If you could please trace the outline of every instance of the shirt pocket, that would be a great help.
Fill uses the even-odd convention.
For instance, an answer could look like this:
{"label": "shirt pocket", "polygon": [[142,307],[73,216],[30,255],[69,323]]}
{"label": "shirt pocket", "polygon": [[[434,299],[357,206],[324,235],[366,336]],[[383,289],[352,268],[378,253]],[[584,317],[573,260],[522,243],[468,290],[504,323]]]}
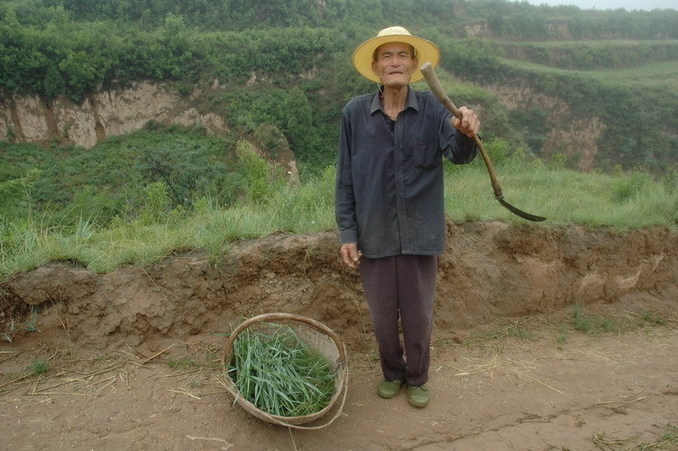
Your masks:
{"label": "shirt pocket", "polygon": [[424,170],[430,170],[442,165],[442,155],[439,150],[434,141],[420,141],[412,143],[412,152],[411,157],[412,163],[417,169]]}

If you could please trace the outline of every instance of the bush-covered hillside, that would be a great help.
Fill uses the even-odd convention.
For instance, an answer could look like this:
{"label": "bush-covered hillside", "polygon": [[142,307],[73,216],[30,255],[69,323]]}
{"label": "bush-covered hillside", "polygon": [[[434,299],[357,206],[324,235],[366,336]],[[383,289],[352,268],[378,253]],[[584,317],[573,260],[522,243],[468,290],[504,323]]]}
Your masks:
{"label": "bush-covered hillside", "polygon": [[[228,88],[228,94],[209,100],[237,131],[247,133],[263,123],[272,123],[285,134],[303,170],[314,172],[333,161],[338,113],[349,97],[375,88],[357,76],[348,62],[354,46],[384,26],[399,23],[439,44],[443,54],[442,67],[456,77],[450,84],[455,93],[469,94],[468,85],[477,87],[470,97],[457,97],[458,102],[480,105],[484,112],[484,135],[502,137],[551,162],[562,161],[574,167],[580,155],[543,154],[541,144],[554,123],[545,122],[545,112],[539,107],[506,111],[483,86],[500,84],[506,86],[521,85],[570,105],[573,117],[562,117],[562,121],[598,117],[605,125],[594,167],[604,170],[641,167],[660,173],[678,164],[678,132],[674,114],[678,109],[678,10],[642,12],[610,11],[584,11],[574,7],[551,7],[501,0],[249,0],[17,0],[0,3],[0,91],[14,95],[39,95],[48,100],[63,95],[77,102],[95,90],[126,86],[139,79],[173,83],[179,92],[188,93],[199,84],[217,80]],[[245,86],[253,73],[266,82]]]}

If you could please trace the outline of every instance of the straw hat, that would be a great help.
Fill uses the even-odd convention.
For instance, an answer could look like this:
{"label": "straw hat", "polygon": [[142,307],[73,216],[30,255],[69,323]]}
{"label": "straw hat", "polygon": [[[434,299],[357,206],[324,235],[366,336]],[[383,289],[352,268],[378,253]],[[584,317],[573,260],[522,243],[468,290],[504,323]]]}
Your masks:
{"label": "straw hat", "polygon": [[[365,41],[357,47],[353,54],[352,59],[353,65],[360,74],[372,81],[379,82],[379,79],[372,69],[373,55],[377,48],[382,45],[388,43],[405,43],[411,45],[415,50],[419,65],[430,62],[434,68],[438,63],[440,57],[440,53],[438,47],[428,40],[411,35],[405,28],[398,26],[393,26],[380,30],[376,37]],[[418,69],[411,78],[411,82],[417,81],[423,78],[422,72]]]}

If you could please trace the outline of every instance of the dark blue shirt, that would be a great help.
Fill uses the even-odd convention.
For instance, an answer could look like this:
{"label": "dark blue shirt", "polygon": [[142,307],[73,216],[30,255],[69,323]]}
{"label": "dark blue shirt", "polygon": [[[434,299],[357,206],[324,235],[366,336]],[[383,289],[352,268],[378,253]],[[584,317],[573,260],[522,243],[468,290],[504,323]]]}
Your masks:
{"label": "dark blue shirt", "polygon": [[410,87],[404,109],[394,122],[384,113],[378,93],[359,96],[348,102],[343,110],[337,164],[335,210],[341,243],[358,242],[358,247],[366,258],[380,258],[401,254],[438,255],[443,253],[445,237],[443,156],[455,164],[463,164],[472,161],[477,153],[475,142],[456,130],[450,123],[451,115],[430,92],[416,92]]}

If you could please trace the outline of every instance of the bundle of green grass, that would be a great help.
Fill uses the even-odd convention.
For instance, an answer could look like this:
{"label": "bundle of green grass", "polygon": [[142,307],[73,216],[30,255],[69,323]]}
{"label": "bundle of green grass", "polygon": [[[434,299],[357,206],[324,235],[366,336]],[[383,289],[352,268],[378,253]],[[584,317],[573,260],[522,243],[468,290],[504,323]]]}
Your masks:
{"label": "bundle of green grass", "polygon": [[238,336],[233,345],[233,356],[229,370],[229,374],[240,394],[257,408],[271,415],[286,417],[294,417],[312,415],[327,407],[335,392],[335,370],[333,364],[323,355],[297,336],[294,330],[288,325],[268,324],[266,329],[245,329]]}

